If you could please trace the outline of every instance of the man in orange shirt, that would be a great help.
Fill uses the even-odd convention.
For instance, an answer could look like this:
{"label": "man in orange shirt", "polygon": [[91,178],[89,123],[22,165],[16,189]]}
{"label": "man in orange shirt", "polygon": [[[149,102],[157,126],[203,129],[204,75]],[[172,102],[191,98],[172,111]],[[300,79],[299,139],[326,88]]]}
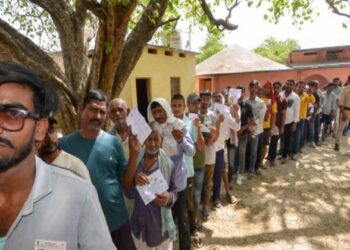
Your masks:
{"label": "man in orange shirt", "polygon": [[314,104],[315,102],[315,97],[311,94],[304,92],[306,83],[302,81],[298,81],[300,82],[297,82],[297,86],[296,91],[299,96],[300,100],[300,104],[299,121],[297,124],[297,129],[296,127],[295,135],[293,144],[293,148],[292,152],[293,156],[299,152],[300,154],[301,152],[301,140],[303,136],[304,132],[305,121],[306,119],[308,107],[309,104]]}

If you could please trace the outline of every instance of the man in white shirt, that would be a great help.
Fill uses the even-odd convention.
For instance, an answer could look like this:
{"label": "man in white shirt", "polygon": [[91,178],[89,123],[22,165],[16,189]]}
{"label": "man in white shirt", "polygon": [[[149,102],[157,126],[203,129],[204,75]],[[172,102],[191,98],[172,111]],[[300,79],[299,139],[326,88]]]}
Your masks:
{"label": "man in white shirt", "polygon": [[333,90],[334,90],[334,85],[333,83],[329,83],[326,88],[326,90],[323,94],[323,100],[321,105],[322,109],[322,115],[321,122],[323,125],[321,138],[323,142],[326,138],[328,132],[331,125],[332,119],[338,120],[336,118],[336,109],[338,109],[337,104],[337,97]]}
{"label": "man in white shirt", "polygon": [[299,97],[293,90],[295,86],[295,81],[293,80],[287,80],[284,93],[281,94],[284,95],[287,105],[285,124],[284,127],[284,133],[283,137],[284,139],[284,143],[282,153],[282,158],[281,163],[284,164],[287,162],[287,157],[290,153],[290,150],[292,141],[291,139],[296,129],[297,123],[299,121],[300,103],[300,99]]}
{"label": "man in white shirt", "polygon": [[249,89],[250,95],[246,102],[252,107],[253,114],[255,123],[255,125],[251,131],[248,141],[248,146],[250,150],[249,160],[248,175],[248,179],[252,180],[254,171],[255,171],[257,175],[261,175],[260,170],[255,170],[258,152],[258,146],[259,138],[263,131],[263,122],[265,115],[267,109],[264,101],[260,99],[257,95],[259,88],[259,82],[256,80],[252,80],[249,85]]}
{"label": "man in white shirt", "polygon": [[[214,104],[216,103],[223,106],[220,106],[226,108],[222,111],[224,116],[224,121],[220,125],[220,133],[217,140],[214,145],[216,154],[215,160],[215,164],[213,176],[213,201],[216,208],[220,207],[220,198],[221,180],[223,176],[223,172],[226,172],[224,166],[225,163],[224,158],[224,153],[225,141],[229,138],[230,134],[230,129],[236,130],[236,131],[240,129],[239,106],[235,104],[233,113],[234,117],[231,116],[230,111],[228,107],[224,106],[224,96],[218,91],[213,92],[213,98]],[[228,192],[229,197],[231,198],[231,196]],[[221,113],[217,113],[218,116]]]}

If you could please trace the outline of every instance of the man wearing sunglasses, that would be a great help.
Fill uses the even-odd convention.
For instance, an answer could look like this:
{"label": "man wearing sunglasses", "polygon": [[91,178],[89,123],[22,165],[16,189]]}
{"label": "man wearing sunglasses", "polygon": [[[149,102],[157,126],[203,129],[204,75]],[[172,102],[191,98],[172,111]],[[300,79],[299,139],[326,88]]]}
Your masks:
{"label": "man wearing sunglasses", "polygon": [[35,142],[44,140],[48,124],[48,118],[59,110],[59,98],[56,92],[49,83],[45,82],[29,69],[19,64],[12,62],[0,62],[0,246],[0,250],[41,249],[67,249],[78,250],[115,249],[110,236],[108,230],[96,192],[93,186],[88,184],[68,171],[50,166],[36,156]]}

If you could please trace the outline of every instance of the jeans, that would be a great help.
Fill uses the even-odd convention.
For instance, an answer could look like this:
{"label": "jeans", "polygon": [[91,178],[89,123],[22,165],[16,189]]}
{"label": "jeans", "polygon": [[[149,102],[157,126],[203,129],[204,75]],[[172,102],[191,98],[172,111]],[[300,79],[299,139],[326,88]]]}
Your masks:
{"label": "jeans", "polygon": [[297,127],[295,133],[295,139],[293,143],[292,155],[293,154],[297,154],[299,152],[301,143],[301,139],[303,132],[304,128],[305,120],[301,120],[297,123]]}
{"label": "jeans", "polygon": [[228,166],[228,181],[230,182],[232,181],[232,177],[235,172],[236,161],[236,149],[237,149],[235,145],[233,145],[227,144],[227,148]]}
{"label": "jeans", "polygon": [[238,164],[235,165],[234,172],[236,172],[240,174],[243,174],[245,171],[246,156],[246,152],[248,140],[248,135],[246,134],[244,134],[239,136],[238,153],[235,158],[237,159],[238,157]]}
{"label": "jeans", "polygon": [[184,190],[177,193],[178,197],[173,207],[173,212],[174,220],[176,220],[178,228],[179,244],[179,249],[182,250],[190,250],[191,248],[191,244],[190,231],[188,214],[187,205],[187,189],[185,188]]}
{"label": "jeans", "polygon": [[268,154],[268,159],[270,162],[274,162],[277,154],[277,148],[279,139],[279,135],[272,135],[270,140],[270,144]]}
{"label": "jeans", "polygon": [[215,164],[213,176],[213,201],[219,200],[220,198],[220,193],[222,176],[223,168],[225,167],[224,154],[224,149],[223,149],[216,152]]}
{"label": "jeans", "polygon": [[258,148],[259,138],[261,135],[260,133],[258,136],[257,134],[254,138],[250,137],[248,139],[248,145],[250,149],[249,164],[249,172],[253,173],[255,169],[255,165],[257,160],[258,151],[257,153]]}

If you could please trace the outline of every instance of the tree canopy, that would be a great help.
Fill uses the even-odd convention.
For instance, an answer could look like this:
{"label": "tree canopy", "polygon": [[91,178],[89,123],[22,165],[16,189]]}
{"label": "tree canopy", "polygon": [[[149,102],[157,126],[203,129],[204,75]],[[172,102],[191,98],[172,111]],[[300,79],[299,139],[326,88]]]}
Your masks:
{"label": "tree canopy", "polygon": [[[19,0],[15,1],[5,0],[0,0],[0,48],[10,54],[16,60],[34,69],[44,78],[50,81],[57,87],[63,100],[61,125],[66,132],[78,128],[77,113],[79,103],[83,95],[91,88],[100,88],[111,98],[119,95],[136,63],[141,56],[144,46],[159,32],[170,32],[174,31],[179,20],[185,20],[195,26],[207,27],[210,32],[214,30],[220,31],[237,29],[237,25],[230,23],[230,18],[237,6],[243,2],[253,7],[258,7],[264,3],[270,6],[266,19],[278,21],[286,13],[291,14],[297,20],[308,19],[314,10],[311,6],[312,0],[282,0],[276,1],[262,0],[258,1],[250,0],[134,0]],[[341,13],[347,5],[348,1],[324,0]],[[53,49],[58,50],[64,67],[60,67],[48,52]],[[217,17],[214,10],[219,5],[227,10],[227,17]]]}
{"label": "tree canopy", "polygon": [[196,58],[197,63],[199,63],[205,60],[216,53],[220,51],[225,47],[223,43],[221,41],[223,35],[221,34],[223,33],[209,33],[206,39],[206,43],[201,47],[199,49],[199,53],[200,53]]}
{"label": "tree canopy", "polygon": [[300,45],[298,44],[297,40],[291,39],[289,38],[285,40],[278,40],[275,38],[272,37],[265,39],[262,44],[261,44],[256,48],[254,50],[256,53],[268,58],[279,63],[286,64],[288,59],[289,55],[293,50],[300,49]]}

